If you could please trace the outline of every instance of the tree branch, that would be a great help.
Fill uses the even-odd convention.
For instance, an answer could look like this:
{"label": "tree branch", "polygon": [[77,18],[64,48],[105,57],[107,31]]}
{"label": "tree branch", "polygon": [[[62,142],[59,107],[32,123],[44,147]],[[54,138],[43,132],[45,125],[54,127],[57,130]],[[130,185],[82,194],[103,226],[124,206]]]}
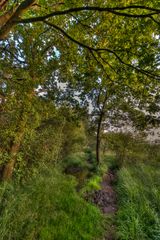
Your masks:
{"label": "tree branch", "polygon": [[11,18],[14,13],[14,8],[13,7],[8,11],[4,13],[4,14],[0,16],[0,27],[1,27],[6,24],[7,21]]}
{"label": "tree branch", "polygon": [[[46,20],[49,18],[56,16],[64,15],[74,13],[76,12],[89,11],[106,12],[111,13],[115,15],[126,17],[137,18],[149,18],[155,15],[156,15],[160,14],[160,9],[157,9],[145,6],[139,5],[134,5],[123,7],[104,7],[88,6],[73,8],[61,11],[55,11],[49,14],[42,16],[35,17],[24,19],[19,19],[23,14],[26,11],[34,4],[36,0],[24,0],[18,7],[15,11],[14,13],[8,21],[1,27],[0,32],[0,40],[1,40],[5,39],[9,32],[13,29],[14,25],[18,24],[19,23],[26,23],[41,22]],[[147,11],[147,13],[141,14],[134,14],[127,12],[123,12],[126,10],[143,10]],[[155,20],[151,18],[154,22]]]}
{"label": "tree branch", "polygon": [[160,26],[160,22],[159,22],[156,20],[155,19],[153,16],[150,16],[150,19]]}
{"label": "tree branch", "polygon": [[78,45],[82,47],[83,48],[88,49],[90,51],[99,52],[99,53],[103,52],[107,52],[113,54],[119,62],[128,67],[149,77],[155,79],[160,80],[160,76],[149,71],[136,67],[131,64],[126,62],[114,51],[110,49],[106,48],[95,48],[91,46],[89,46],[77,40],[72,37],[62,29],[58,26],[52,23],[45,21],[43,21],[43,22],[59,31],[60,32],[66,37],[73,42]]}
{"label": "tree branch", "polygon": [[25,12],[31,7],[36,0],[27,0],[23,1],[16,9],[13,9],[13,14],[11,16],[1,28],[0,31],[0,40],[1,40],[5,39],[8,34],[16,24],[16,20],[17,22],[18,20],[24,13]]}
{"label": "tree branch", "polygon": [[6,48],[4,47],[0,47],[0,50],[8,52],[15,60],[21,64],[25,64],[26,62],[22,60],[19,59],[16,55]]}
{"label": "tree branch", "polygon": [[2,10],[6,5],[8,1],[9,0],[1,0],[0,3],[0,10]]}
{"label": "tree branch", "polygon": [[80,24],[82,27],[87,28],[93,30],[93,28],[89,25],[85,24],[81,21],[75,16],[72,14],[69,15],[74,18],[78,24]]}
{"label": "tree branch", "polygon": [[[111,8],[107,7],[100,7],[88,6],[82,7],[72,8],[62,11],[56,11],[51,13],[44,16],[42,16],[30,18],[18,20],[16,20],[16,23],[29,23],[43,21],[49,18],[56,16],[64,15],[77,12],[86,11],[91,11],[104,12],[108,12],[116,15],[128,17],[135,18],[147,18],[154,15],[160,14],[160,9],[157,9],[149,7],[136,5],[132,5],[134,6],[120,7],[115,7]],[[144,14],[131,14],[123,11],[129,9],[139,9],[148,11],[148,13]]]}

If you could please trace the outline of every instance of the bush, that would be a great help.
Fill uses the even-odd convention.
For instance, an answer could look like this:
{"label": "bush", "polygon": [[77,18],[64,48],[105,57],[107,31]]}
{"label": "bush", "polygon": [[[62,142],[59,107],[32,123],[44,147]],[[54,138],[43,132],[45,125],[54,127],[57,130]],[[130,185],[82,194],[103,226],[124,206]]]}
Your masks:
{"label": "bush", "polygon": [[138,136],[133,136],[129,133],[111,133],[106,135],[106,145],[107,143],[109,149],[113,150],[116,154],[117,162],[120,166],[130,163],[137,162],[141,162],[154,161],[158,161],[159,159],[159,154],[160,152],[158,146],[154,145],[151,144],[145,141],[144,139],[137,135]]}
{"label": "bush", "polygon": [[88,167],[87,161],[87,157],[85,153],[83,152],[76,152],[78,153],[73,153],[69,155],[65,158],[64,163],[65,168],[69,167],[73,167],[86,168]]}

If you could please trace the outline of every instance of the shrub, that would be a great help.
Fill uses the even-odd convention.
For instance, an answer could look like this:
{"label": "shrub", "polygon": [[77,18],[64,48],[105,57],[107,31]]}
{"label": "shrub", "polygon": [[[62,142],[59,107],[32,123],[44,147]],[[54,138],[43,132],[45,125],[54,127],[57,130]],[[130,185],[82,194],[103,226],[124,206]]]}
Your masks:
{"label": "shrub", "polygon": [[159,152],[158,147],[147,142],[140,136],[133,136],[129,133],[124,133],[120,132],[122,133],[113,133],[107,134],[106,139],[106,145],[107,143],[109,149],[113,150],[116,154],[117,162],[120,166],[130,163],[137,162],[146,162],[147,160],[152,161],[159,158]]}
{"label": "shrub", "polygon": [[87,166],[87,157],[85,153],[83,152],[76,152],[78,153],[73,153],[69,155],[65,158],[64,163],[65,168],[70,167],[74,167],[87,168],[88,164]]}

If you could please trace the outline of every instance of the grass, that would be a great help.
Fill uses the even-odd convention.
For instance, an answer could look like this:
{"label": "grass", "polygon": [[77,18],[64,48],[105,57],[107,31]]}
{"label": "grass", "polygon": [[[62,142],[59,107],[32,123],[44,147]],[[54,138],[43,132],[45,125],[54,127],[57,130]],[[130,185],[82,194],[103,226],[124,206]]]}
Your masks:
{"label": "grass", "polygon": [[[90,168],[89,176],[85,181],[85,183],[81,189],[81,193],[85,195],[86,194],[91,194],[95,192],[93,191],[100,190],[102,186],[101,185],[102,179],[105,173],[106,174],[108,170],[108,166],[111,164],[111,160],[113,163],[114,158],[115,159],[113,155],[109,155],[107,154],[101,161],[100,165],[92,168],[91,166]],[[92,153],[93,165],[93,167],[95,162],[94,153]],[[91,165],[91,163],[89,164]]]}
{"label": "grass", "polygon": [[[109,231],[111,225],[116,225],[116,235],[118,240],[160,240],[160,187],[159,182],[160,176],[160,172],[157,164],[145,163],[139,163],[127,164],[118,170],[118,181],[117,186],[118,204],[119,208],[116,216],[103,216],[97,208],[83,199],[84,193],[91,193],[99,189],[102,178],[107,169],[117,169],[117,165],[114,154],[110,154],[105,156],[103,163],[96,171],[93,171],[91,176],[86,180],[85,184],[79,193],[75,191],[77,184],[75,178],[63,174],[58,170],[45,167],[23,185],[5,183],[0,185],[0,239],[3,240],[91,240],[103,240],[104,231]],[[77,166],[87,167],[81,163],[86,159],[85,155],[72,156],[73,162]]]}
{"label": "grass", "polygon": [[124,240],[160,240],[160,187],[159,183],[160,177],[160,173],[159,169],[154,166],[143,164],[137,164],[124,167],[119,171],[119,179],[117,189],[118,193],[119,205],[119,210],[117,214],[117,227],[119,239]]}
{"label": "grass", "polygon": [[98,209],[81,198],[75,190],[76,183],[73,178],[62,174],[58,171],[46,168],[33,178],[24,186],[9,184],[4,184],[0,186],[1,189],[0,194],[0,209],[1,213],[0,218],[0,239],[3,240],[58,240],[87,240],[100,239],[103,233],[103,217]]}

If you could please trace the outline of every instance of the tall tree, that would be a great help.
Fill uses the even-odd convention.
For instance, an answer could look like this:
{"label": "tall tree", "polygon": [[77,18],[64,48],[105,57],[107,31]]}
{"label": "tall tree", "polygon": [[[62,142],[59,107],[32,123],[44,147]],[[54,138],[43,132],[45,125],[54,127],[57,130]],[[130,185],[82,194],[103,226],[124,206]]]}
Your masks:
{"label": "tall tree", "polygon": [[[18,1],[0,1],[0,44],[1,56],[0,56],[2,72],[1,71],[2,78],[1,105],[2,111],[7,108],[9,103],[11,112],[15,107],[13,103],[20,107],[18,111],[18,116],[14,121],[14,130],[17,134],[8,138],[13,139],[10,149],[13,156],[7,162],[4,178],[8,178],[12,175],[15,158],[23,138],[25,127],[30,119],[31,103],[38,99],[36,93],[35,89],[39,86],[47,87],[48,91],[51,87],[51,84],[44,83],[52,78],[52,87],[56,85],[56,80],[60,82],[67,82],[67,85],[73,85],[75,90],[85,93],[81,95],[83,100],[89,97],[95,102],[94,94],[100,93],[101,97],[101,101],[99,107],[99,125],[97,129],[97,143],[99,138],[101,129],[101,125],[104,112],[109,97],[112,99],[117,90],[117,84],[119,91],[127,93],[129,88],[136,91],[141,88],[140,94],[144,91],[149,91],[144,86],[155,86],[155,80],[160,80],[159,71],[159,18],[160,10],[156,1],[138,1],[132,0],[115,2],[111,1],[92,0],[88,1],[72,1],[66,0],[65,2],[41,1],[28,1],[24,0]],[[108,97],[111,87],[114,91]],[[8,64],[7,68],[4,64],[4,60]],[[97,162],[99,157],[97,151]],[[103,83],[101,86],[100,78]],[[96,148],[99,149],[99,143]],[[22,106],[26,106],[25,110]]]}
{"label": "tall tree", "polygon": [[[0,65],[2,66],[1,75],[2,96],[4,100],[1,103],[1,128],[2,136],[4,139],[3,152],[8,154],[7,160],[4,164],[3,177],[4,180],[10,179],[12,176],[18,154],[26,133],[27,133],[35,128],[40,124],[41,119],[46,117],[40,114],[42,112],[40,104],[44,104],[40,99],[40,93],[43,88],[45,80],[51,77],[56,68],[58,59],[52,47],[51,48],[47,42],[42,47],[43,37],[41,34],[41,28],[37,27],[35,32],[35,28],[30,28],[26,27],[21,29],[17,32],[15,32],[13,39],[8,39],[1,47],[3,50],[0,60]],[[52,56],[48,57],[48,47],[50,52],[52,51]],[[45,107],[43,113],[45,116]]]}

